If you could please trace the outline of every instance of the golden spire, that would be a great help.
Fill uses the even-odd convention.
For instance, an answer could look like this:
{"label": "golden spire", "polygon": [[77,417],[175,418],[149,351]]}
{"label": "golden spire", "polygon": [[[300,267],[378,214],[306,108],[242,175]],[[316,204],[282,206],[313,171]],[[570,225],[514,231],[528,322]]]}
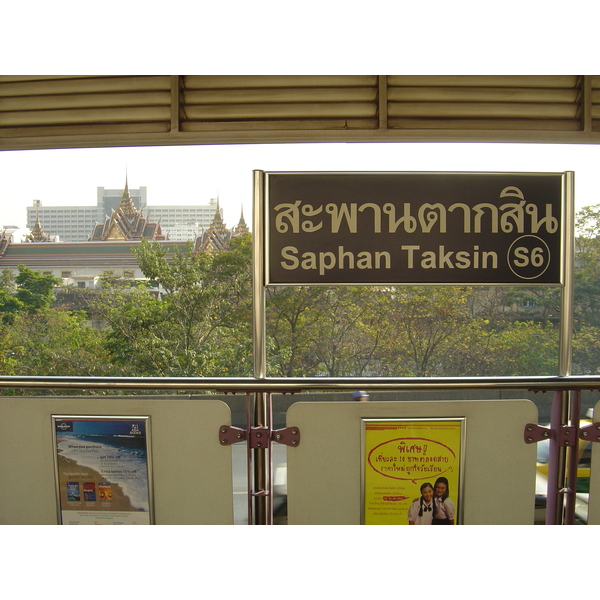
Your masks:
{"label": "golden spire", "polygon": [[228,231],[223,221],[221,210],[219,204],[219,200],[217,197],[217,205],[213,220],[209,228],[209,231],[213,231],[218,234],[223,236],[227,235]]}
{"label": "golden spire", "polygon": [[210,252],[223,250],[230,239],[231,233],[226,227],[223,221],[218,199],[217,200],[217,205],[213,220],[208,229],[203,233],[202,237],[201,250]]}
{"label": "golden spire", "polygon": [[126,178],[125,187],[121,201],[118,209],[129,221],[133,221],[133,219],[137,216],[138,212],[134,204],[129,191],[128,186],[128,178],[126,172]]}
{"label": "golden spire", "polygon": [[240,235],[245,233],[249,231],[249,228],[248,228],[244,218],[243,211],[243,206],[242,204],[240,219],[237,225],[234,230],[234,235]]}
{"label": "golden spire", "polygon": [[25,239],[28,242],[47,242],[52,241],[50,237],[43,229],[39,220],[39,205],[36,205],[36,221],[33,228],[30,233]]}

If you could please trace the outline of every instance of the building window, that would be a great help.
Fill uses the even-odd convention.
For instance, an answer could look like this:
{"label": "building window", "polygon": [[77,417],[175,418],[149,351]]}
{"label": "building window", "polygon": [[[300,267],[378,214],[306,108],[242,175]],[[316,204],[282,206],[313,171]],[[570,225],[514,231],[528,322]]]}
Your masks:
{"label": "building window", "polygon": [[71,276],[71,271],[61,271],[61,277],[64,278],[70,278]]}
{"label": "building window", "polygon": [[86,287],[85,282],[81,281],[79,282],[77,282],[77,287],[80,288],[84,288]]}

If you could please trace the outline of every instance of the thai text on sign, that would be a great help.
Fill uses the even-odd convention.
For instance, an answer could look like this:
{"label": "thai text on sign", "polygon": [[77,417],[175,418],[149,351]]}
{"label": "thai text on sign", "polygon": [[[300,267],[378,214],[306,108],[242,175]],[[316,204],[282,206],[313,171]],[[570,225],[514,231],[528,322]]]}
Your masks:
{"label": "thai text on sign", "polygon": [[268,284],[412,284],[427,283],[450,284],[472,283],[525,284],[559,284],[561,271],[563,195],[563,174],[459,173],[267,173],[268,261]]}

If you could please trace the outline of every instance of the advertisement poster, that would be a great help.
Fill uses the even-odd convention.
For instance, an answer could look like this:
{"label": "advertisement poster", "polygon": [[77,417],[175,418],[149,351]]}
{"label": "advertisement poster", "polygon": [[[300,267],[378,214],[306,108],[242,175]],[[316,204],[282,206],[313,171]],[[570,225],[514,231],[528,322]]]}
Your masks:
{"label": "advertisement poster", "polygon": [[136,525],[147,525],[152,523],[150,466],[149,455],[149,417],[92,417],[52,416],[53,424],[56,471],[56,480],[60,523],[66,525]]}
{"label": "advertisement poster", "polygon": [[364,419],[363,427],[363,525],[401,525],[460,524],[461,471],[464,430],[464,419],[382,420]]}

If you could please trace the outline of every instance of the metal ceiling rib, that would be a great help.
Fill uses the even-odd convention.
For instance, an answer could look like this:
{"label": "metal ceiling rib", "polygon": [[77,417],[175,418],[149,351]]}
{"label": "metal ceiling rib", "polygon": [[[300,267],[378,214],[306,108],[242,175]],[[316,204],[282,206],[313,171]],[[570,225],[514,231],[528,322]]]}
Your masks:
{"label": "metal ceiling rib", "polygon": [[137,76],[0,76],[0,150],[81,147],[202,144],[304,142],[394,142],[437,141],[579,143],[600,143],[600,76],[565,75],[495,76],[318,75],[188,76],[151,75]]}

